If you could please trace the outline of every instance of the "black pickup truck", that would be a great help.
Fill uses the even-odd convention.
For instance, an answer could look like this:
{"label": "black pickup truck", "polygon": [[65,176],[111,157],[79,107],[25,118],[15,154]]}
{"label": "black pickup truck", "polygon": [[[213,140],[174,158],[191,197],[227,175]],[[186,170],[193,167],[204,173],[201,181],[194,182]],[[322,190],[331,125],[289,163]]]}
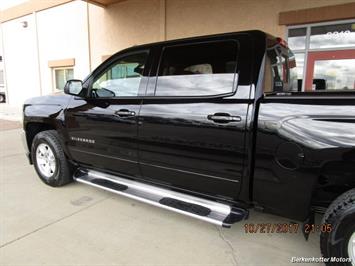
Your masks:
{"label": "black pickup truck", "polygon": [[[288,218],[292,221],[299,221],[306,237],[311,229],[320,232],[321,251],[329,265],[335,262],[334,258],[343,258],[343,265],[355,265],[355,91],[321,91],[303,92],[298,90],[295,69],[295,59],[286,42],[260,31],[246,31],[161,42],[137,46],[118,52],[103,63],[83,81],[69,80],[63,89],[66,95],[46,96],[29,99],[23,107],[23,125],[28,157],[43,182],[51,186],[62,186],[74,180],[225,227],[248,217],[248,210],[252,208]],[[315,212],[325,213],[322,224],[314,224]]]}

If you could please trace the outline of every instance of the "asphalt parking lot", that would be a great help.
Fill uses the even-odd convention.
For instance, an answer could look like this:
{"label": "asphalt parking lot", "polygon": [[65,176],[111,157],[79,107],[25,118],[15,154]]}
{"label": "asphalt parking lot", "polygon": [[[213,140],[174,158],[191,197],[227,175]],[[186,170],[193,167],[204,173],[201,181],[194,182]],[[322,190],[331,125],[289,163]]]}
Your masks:
{"label": "asphalt parking lot", "polygon": [[73,183],[61,188],[52,188],[45,185],[38,179],[34,170],[26,161],[20,137],[19,124],[5,126],[5,122],[0,120],[1,127],[0,136],[0,265],[285,265],[290,264],[291,257],[319,257],[319,234],[312,234],[306,243],[301,232],[294,234],[261,233],[251,234],[244,233],[244,223],[289,223],[289,220],[274,216],[256,212],[252,212],[249,220],[235,225],[230,229],[223,229],[204,222],[103,191],[78,183]]}

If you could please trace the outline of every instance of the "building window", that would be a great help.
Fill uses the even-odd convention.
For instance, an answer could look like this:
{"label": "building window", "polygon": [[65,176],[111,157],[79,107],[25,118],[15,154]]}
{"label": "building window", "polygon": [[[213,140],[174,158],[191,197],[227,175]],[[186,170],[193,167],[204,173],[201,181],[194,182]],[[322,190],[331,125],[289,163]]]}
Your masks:
{"label": "building window", "polygon": [[355,89],[355,20],[313,24],[297,26],[290,26],[288,29],[288,42],[291,49],[295,54],[297,69],[299,90],[305,91],[326,90],[344,90]]}
{"label": "building window", "polygon": [[74,73],[74,72],[73,68],[53,68],[54,86],[56,91],[57,90],[63,90],[65,85],[68,80],[73,79]]}

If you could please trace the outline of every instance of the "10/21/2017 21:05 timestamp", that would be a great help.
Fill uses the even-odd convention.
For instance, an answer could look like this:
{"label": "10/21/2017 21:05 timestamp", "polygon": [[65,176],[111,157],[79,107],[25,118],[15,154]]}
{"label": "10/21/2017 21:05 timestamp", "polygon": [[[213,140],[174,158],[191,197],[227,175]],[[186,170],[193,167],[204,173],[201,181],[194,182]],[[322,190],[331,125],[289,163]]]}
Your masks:
{"label": "10/21/2017 21:05 timestamp", "polygon": [[297,223],[247,223],[245,224],[244,225],[244,229],[245,233],[294,233],[296,234],[302,227],[305,233],[328,232],[332,232],[332,226],[329,224],[305,224],[304,227],[301,226]]}

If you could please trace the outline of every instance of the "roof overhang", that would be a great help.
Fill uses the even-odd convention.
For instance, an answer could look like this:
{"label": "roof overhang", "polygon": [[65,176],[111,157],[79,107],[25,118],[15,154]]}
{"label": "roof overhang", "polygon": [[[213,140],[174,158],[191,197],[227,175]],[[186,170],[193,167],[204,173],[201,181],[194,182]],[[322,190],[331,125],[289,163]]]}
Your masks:
{"label": "roof overhang", "polygon": [[113,4],[125,1],[128,1],[126,0],[82,0],[88,2],[89,2],[89,3],[104,7],[106,7]]}
{"label": "roof overhang", "polygon": [[340,20],[351,19],[355,18],[355,2],[353,3],[342,4],[336,5],[319,7],[299,10],[287,11],[279,13],[279,25],[292,25],[314,23],[328,21]]}
{"label": "roof overhang", "polygon": [[[31,14],[31,13],[40,11],[57,6],[70,2],[75,0],[29,0],[22,3],[4,10],[0,10],[0,23],[21,17],[27,15]],[[107,7],[110,5],[128,0],[81,0],[83,1],[103,7]]]}

